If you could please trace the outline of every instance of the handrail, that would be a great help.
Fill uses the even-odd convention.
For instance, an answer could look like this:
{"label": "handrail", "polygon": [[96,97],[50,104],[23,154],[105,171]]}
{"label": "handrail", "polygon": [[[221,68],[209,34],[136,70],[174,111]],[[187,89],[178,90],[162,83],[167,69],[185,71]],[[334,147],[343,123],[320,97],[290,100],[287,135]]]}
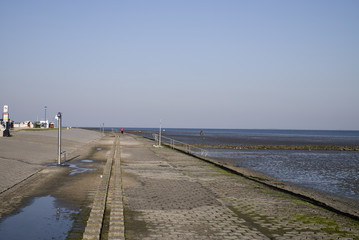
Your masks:
{"label": "handrail", "polygon": [[[170,147],[173,149],[175,149],[183,151],[190,154],[204,156],[205,158],[208,154],[208,151],[204,149],[190,145],[183,142],[181,142],[171,138],[165,137],[162,134],[161,139],[161,143]],[[159,142],[159,134],[157,134],[153,133],[152,135],[154,140],[157,142]]]}

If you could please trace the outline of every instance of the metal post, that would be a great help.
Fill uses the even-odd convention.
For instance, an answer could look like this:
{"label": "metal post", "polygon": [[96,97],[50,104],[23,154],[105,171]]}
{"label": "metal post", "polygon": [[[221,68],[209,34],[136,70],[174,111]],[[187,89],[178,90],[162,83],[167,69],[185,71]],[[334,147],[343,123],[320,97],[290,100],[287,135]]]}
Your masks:
{"label": "metal post", "polygon": [[159,133],[159,146],[161,146],[161,130],[162,120],[160,120],[160,124]]}
{"label": "metal post", "polygon": [[47,128],[47,120],[46,122],[47,115],[46,117],[47,106],[44,106],[45,114],[45,128]]}
{"label": "metal post", "polygon": [[58,165],[61,165],[61,125],[62,127],[61,121],[62,123],[61,119],[62,117],[60,112],[59,111],[57,115],[58,123]]}

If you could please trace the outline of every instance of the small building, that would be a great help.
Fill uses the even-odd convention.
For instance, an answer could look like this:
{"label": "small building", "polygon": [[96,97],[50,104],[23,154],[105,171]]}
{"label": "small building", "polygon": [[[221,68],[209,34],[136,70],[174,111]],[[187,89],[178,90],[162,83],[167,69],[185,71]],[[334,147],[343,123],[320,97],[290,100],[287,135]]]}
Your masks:
{"label": "small building", "polygon": [[31,122],[27,121],[26,122],[14,123],[14,128],[25,128],[30,127],[30,123]]}
{"label": "small building", "polygon": [[40,123],[40,127],[43,128],[49,128],[49,121],[47,120],[45,121],[41,120]]}

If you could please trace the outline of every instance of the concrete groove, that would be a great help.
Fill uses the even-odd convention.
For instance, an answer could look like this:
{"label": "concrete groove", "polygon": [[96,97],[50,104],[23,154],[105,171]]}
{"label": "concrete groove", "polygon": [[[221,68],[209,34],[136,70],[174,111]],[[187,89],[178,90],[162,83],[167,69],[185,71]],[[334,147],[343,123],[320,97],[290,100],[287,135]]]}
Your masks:
{"label": "concrete groove", "polygon": [[[108,239],[125,239],[124,230],[123,202],[120,157],[119,136],[116,136],[110,153],[107,160],[103,173],[101,182],[97,189],[92,208],[87,224],[86,228],[83,235],[83,239],[90,240],[97,240],[101,239],[101,234],[103,230],[104,218],[107,211],[110,211],[110,219]],[[113,185],[110,189],[110,181],[113,181]],[[111,174],[112,170],[114,174]]]}
{"label": "concrete groove", "polygon": [[115,171],[114,178],[114,185],[112,193],[112,198],[110,218],[110,226],[108,240],[119,239],[125,239],[124,227],[123,204],[122,182],[121,169],[121,153],[120,142],[118,145],[115,157],[114,170]]}
{"label": "concrete groove", "polygon": [[105,211],[105,208],[108,195],[109,184],[110,182],[112,165],[116,152],[116,147],[118,143],[117,136],[114,141],[113,146],[110,153],[105,166],[101,182],[98,188],[93,204],[87,224],[86,228],[83,235],[83,239],[89,240],[100,239]]}

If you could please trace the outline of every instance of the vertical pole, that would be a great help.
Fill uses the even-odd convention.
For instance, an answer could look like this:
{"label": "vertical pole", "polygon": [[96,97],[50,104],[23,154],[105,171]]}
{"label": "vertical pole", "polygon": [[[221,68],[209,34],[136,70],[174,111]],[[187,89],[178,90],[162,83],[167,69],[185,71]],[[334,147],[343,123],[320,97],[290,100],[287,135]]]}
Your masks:
{"label": "vertical pole", "polygon": [[161,130],[162,120],[160,120],[160,124],[159,133],[159,144],[157,145],[161,146]]}
{"label": "vertical pole", "polygon": [[61,117],[62,119],[61,114],[59,111],[57,115],[58,121],[58,165],[61,165]]}
{"label": "vertical pole", "polygon": [[47,115],[46,117],[47,106],[44,107],[45,113],[45,128],[47,128],[47,120],[46,122]]}

